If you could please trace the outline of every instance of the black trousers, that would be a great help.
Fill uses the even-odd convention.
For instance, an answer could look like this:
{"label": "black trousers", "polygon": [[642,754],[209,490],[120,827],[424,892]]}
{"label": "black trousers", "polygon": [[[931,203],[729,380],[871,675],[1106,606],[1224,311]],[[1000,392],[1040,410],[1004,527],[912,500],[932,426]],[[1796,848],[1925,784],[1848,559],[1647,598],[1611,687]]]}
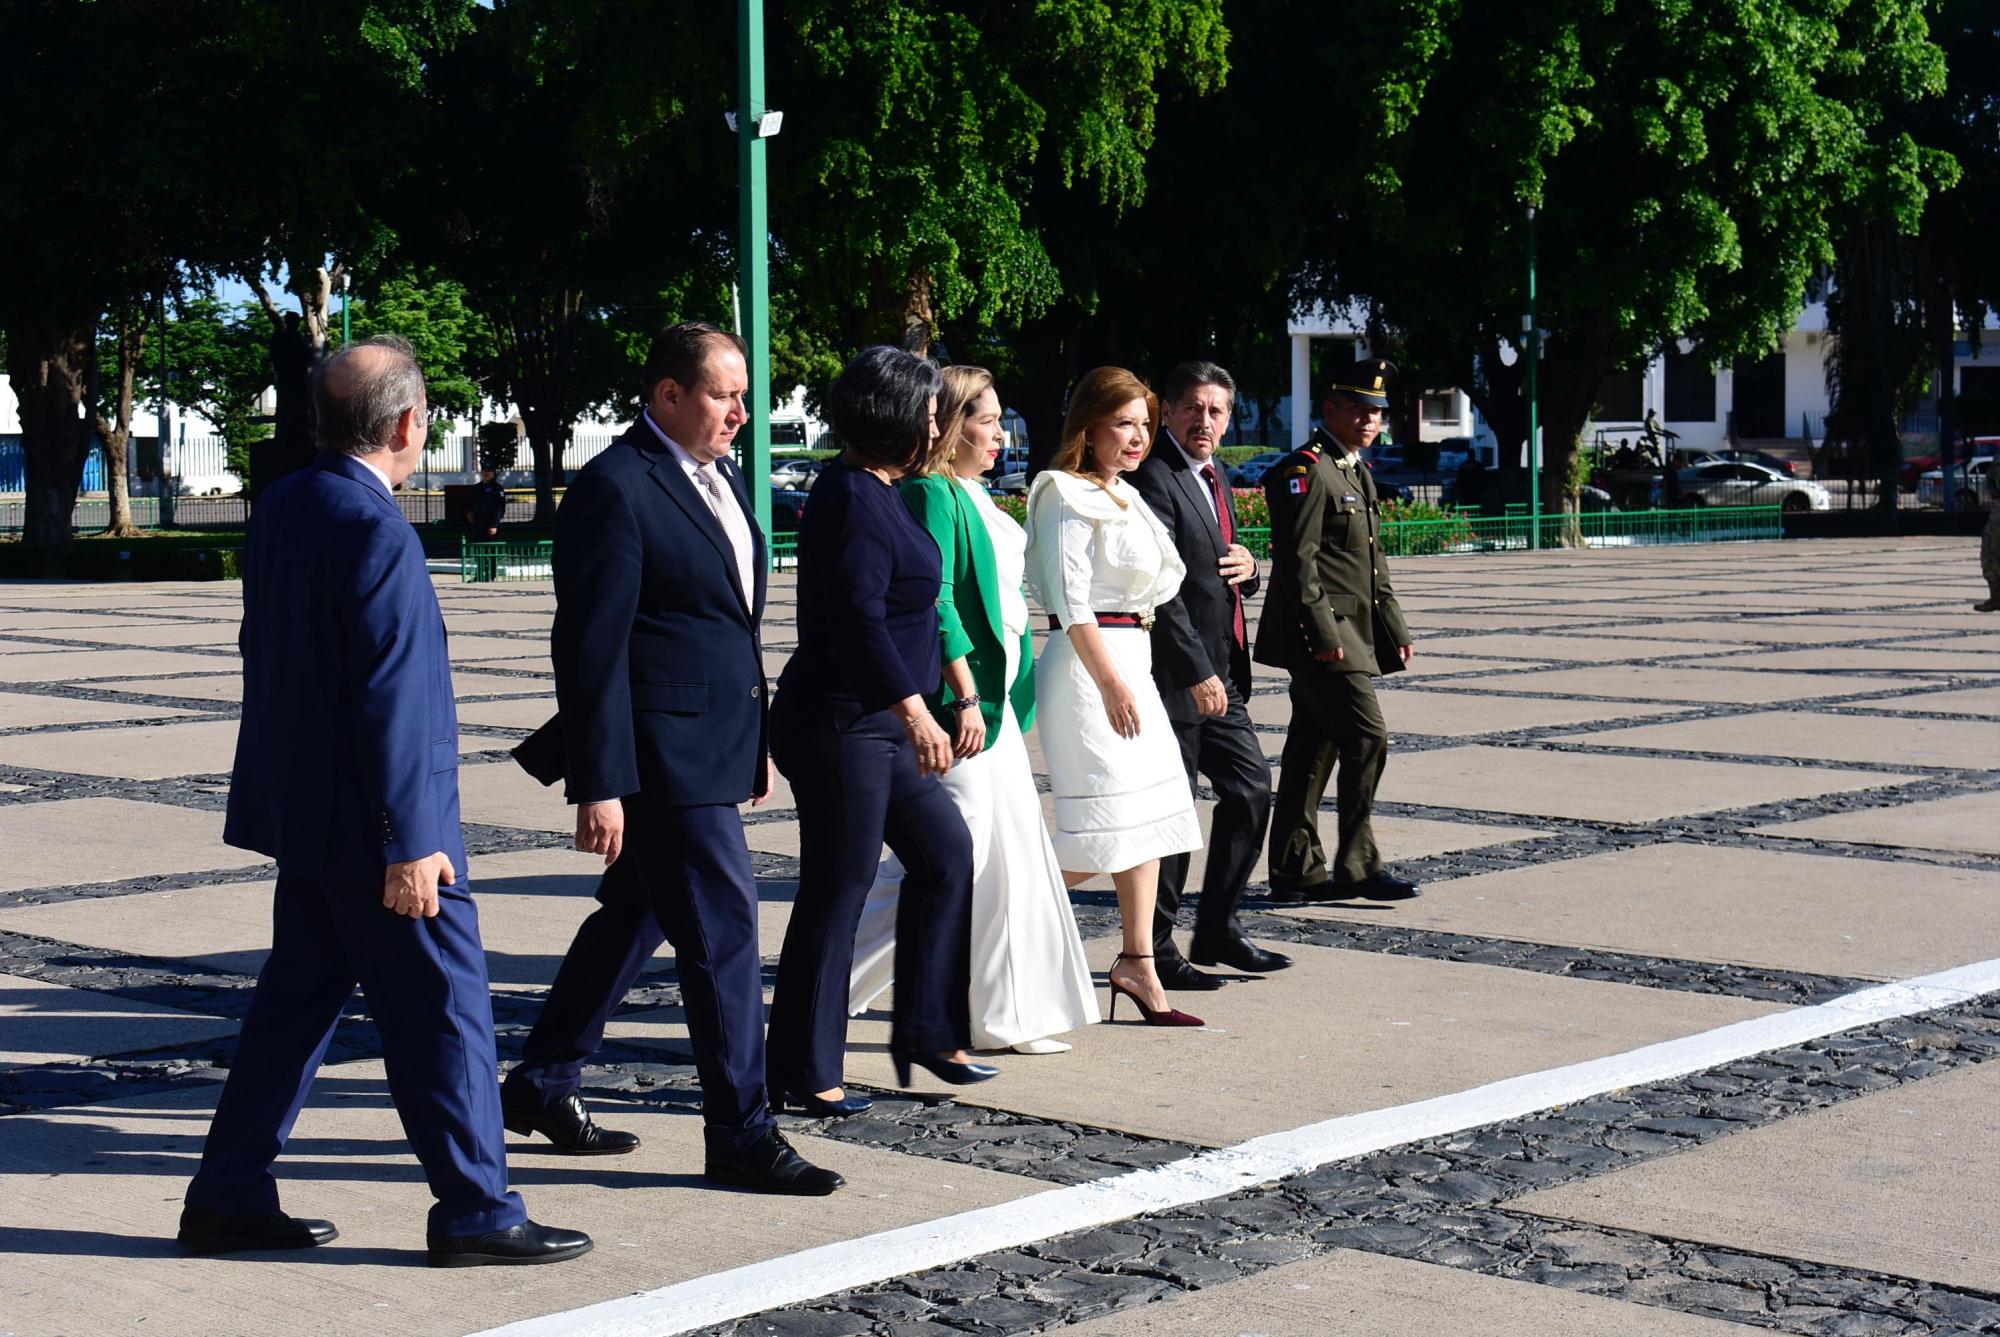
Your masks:
{"label": "black trousers", "polygon": [[581,924],[507,1085],[531,1087],[546,1107],[576,1091],[583,1063],[600,1047],[605,1026],[639,972],[663,941],[672,941],[690,1041],[702,1085],[705,1141],[711,1150],[734,1153],[758,1141],[773,1125],[764,1084],[765,1053],[756,887],[738,809],[724,804],[677,808],[628,797],[624,850],[598,884],[599,908]]}
{"label": "black trousers", "polygon": [[864,714],[851,702],[780,691],[771,711],[772,759],[792,784],[799,818],[801,876],[780,960],[767,1038],[768,1084],[774,1095],[823,1091],[842,1085],[855,930],[886,843],[907,869],[898,908],[891,1045],[905,1051],[946,1053],[970,1044],[969,998],[972,849],[965,823],[937,778],[919,774],[914,751],[899,720],[887,710]]}
{"label": "black trousers", "polygon": [[[1310,887],[1326,883],[1349,884],[1365,880],[1382,871],[1383,862],[1372,833],[1371,818],[1375,794],[1386,763],[1389,735],[1369,674],[1309,667],[1294,673],[1290,692],[1292,719],[1282,754],[1270,836],[1269,879],[1274,886]],[[1337,847],[1330,871],[1319,833],[1318,812],[1328,780],[1337,763]]]}
{"label": "black trousers", "polygon": [[[1216,796],[1194,929],[1196,941],[1219,941],[1232,931],[1233,918],[1266,836],[1272,801],[1270,768],[1244,702],[1233,683],[1224,682],[1229,707],[1223,715],[1173,723],[1191,790],[1199,774],[1206,777]],[[1172,938],[1193,857],[1185,851],[1162,860],[1153,930],[1155,956],[1165,958],[1179,953]]]}

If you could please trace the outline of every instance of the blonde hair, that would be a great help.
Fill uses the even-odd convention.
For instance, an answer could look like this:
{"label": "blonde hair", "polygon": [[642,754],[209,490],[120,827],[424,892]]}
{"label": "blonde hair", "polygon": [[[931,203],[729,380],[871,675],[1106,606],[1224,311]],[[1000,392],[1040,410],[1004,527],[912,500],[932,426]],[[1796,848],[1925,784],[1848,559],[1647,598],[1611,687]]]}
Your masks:
{"label": "blonde hair", "polygon": [[925,474],[951,473],[957,451],[963,439],[964,426],[973,404],[985,390],[995,385],[991,371],[968,365],[953,365],[942,368],[942,384],[938,394],[936,418],[939,432],[934,448],[920,471]]}
{"label": "blonde hair", "polygon": [[1086,472],[1092,467],[1086,439],[1089,429],[1111,418],[1116,411],[1134,400],[1143,400],[1147,406],[1149,441],[1156,439],[1160,410],[1160,400],[1141,379],[1127,369],[1106,366],[1094,369],[1083,376],[1072,390],[1058,448],[1047,468],[1074,473]]}

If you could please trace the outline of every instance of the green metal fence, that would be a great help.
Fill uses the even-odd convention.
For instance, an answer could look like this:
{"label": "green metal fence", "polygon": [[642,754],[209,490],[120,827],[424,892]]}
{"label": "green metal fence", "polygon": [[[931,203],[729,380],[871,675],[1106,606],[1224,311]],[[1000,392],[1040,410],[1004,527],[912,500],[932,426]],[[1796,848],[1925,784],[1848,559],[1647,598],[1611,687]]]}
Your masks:
{"label": "green metal fence", "polygon": [[[1576,545],[1593,548],[1657,546],[1709,542],[1771,540],[1782,538],[1782,512],[1779,506],[1701,507],[1672,510],[1584,512],[1572,518],[1545,514],[1541,519],[1540,547],[1553,548]],[[1530,549],[1535,521],[1526,513],[1490,516],[1455,513],[1438,519],[1385,521],[1381,530],[1382,549],[1390,557]],[[1259,557],[1269,556],[1270,529],[1245,527],[1238,531],[1239,539]]]}
{"label": "green metal fence", "polygon": [[551,579],[553,542],[549,540],[505,541],[475,541],[461,539],[461,579],[465,583]]}
{"label": "green metal fence", "polygon": [[798,543],[796,531],[773,533],[768,540],[768,548],[773,570],[779,572],[795,571],[797,567],[797,553]]}

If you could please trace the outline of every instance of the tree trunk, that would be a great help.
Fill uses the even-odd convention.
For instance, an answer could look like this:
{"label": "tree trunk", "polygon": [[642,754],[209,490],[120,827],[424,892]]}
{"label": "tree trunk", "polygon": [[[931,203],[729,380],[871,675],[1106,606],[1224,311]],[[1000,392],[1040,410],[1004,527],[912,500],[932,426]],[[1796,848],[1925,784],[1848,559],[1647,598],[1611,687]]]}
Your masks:
{"label": "tree trunk", "polygon": [[119,318],[117,345],[118,361],[113,417],[106,419],[100,404],[94,408],[97,435],[104,444],[106,484],[111,518],[104,534],[108,537],[137,537],[141,532],[133,518],[128,476],[129,448],[133,418],[135,377],[143,349],[144,327],[141,318],[128,308]]}
{"label": "tree trunk", "polygon": [[933,301],[934,283],[931,274],[921,273],[909,277],[906,282],[900,319],[900,346],[919,357],[928,357],[937,331]]}
{"label": "tree trunk", "polygon": [[94,426],[84,408],[94,349],[95,312],[10,318],[6,331],[7,369],[19,403],[25,471],[24,546],[53,558],[68,550],[73,541],[72,517]]}
{"label": "tree trunk", "polygon": [[1563,545],[1580,546],[1578,489],[1571,484],[1571,467],[1609,367],[1609,314],[1600,308],[1581,313],[1565,330],[1553,358],[1545,352],[1541,365],[1542,405],[1539,419],[1545,448],[1541,473],[1542,510],[1563,515]]}

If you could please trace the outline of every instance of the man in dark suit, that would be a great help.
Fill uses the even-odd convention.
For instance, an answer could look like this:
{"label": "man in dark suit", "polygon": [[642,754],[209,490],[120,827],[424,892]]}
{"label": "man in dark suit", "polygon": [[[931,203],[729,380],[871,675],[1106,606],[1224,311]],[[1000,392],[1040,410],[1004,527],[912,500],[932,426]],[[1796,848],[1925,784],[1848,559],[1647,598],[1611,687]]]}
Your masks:
{"label": "man in dark suit", "polygon": [[589,1250],[588,1235],[535,1225],[508,1186],[488,980],[459,823],[457,728],[442,616],[416,535],[391,496],[417,465],[428,433],[423,374],[399,339],[352,344],[321,365],[313,380],[321,451],[313,466],[275,483],[259,502],[251,528],[240,646],[244,669],[242,713],[224,839],[277,860],[273,939],[182,1217],[178,1240],[192,1253],[312,1247],[335,1238],[333,1225],[282,1214],[271,1168],[294,1125],[343,1006],[359,982],[379,1031],[390,1094],[436,1199],[428,1226],[429,1261],[437,1266],[557,1262]]}
{"label": "man in dark suit", "polygon": [[843,1179],[800,1158],[776,1128],[767,1100],[757,895],[738,805],[768,796],[767,697],[759,630],[765,592],[765,550],[729,448],[746,415],[747,372],[742,340],[701,321],[662,330],[647,359],[642,419],[573,478],[556,520],[553,655],[567,797],[577,806],[576,848],[605,856],[598,908],[581,926],[502,1096],[507,1125],[519,1133],[541,1132],[560,1151],[583,1155],[630,1151],[637,1138],[596,1127],[577,1092],[581,1066],[601,1043],[605,1022],[663,939],[672,941],[690,1038],[703,1087],[707,1178],[719,1183],[791,1194],[830,1194]]}
{"label": "man in dark suit", "polygon": [[[1234,916],[1264,840],[1271,800],[1269,766],[1247,712],[1251,675],[1243,601],[1257,591],[1256,561],[1237,540],[1233,496],[1214,454],[1233,412],[1234,381],[1226,370],[1210,361],[1177,365],[1164,384],[1162,430],[1157,443],[1132,477],[1139,492],[1171,535],[1188,572],[1178,596],[1159,608],[1151,633],[1154,677],[1176,734],[1191,787],[1202,773],[1216,794],[1204,878],[1189,954],[1194,963],[1265,972],[1289,966],[1289,958],[1251,944]],[[1156,969],[1167,989],[1215,989],[1221,982],[1181,956],[1172,936],[1192,857],[1184,852],[1162,861],[1154,928]]]}

